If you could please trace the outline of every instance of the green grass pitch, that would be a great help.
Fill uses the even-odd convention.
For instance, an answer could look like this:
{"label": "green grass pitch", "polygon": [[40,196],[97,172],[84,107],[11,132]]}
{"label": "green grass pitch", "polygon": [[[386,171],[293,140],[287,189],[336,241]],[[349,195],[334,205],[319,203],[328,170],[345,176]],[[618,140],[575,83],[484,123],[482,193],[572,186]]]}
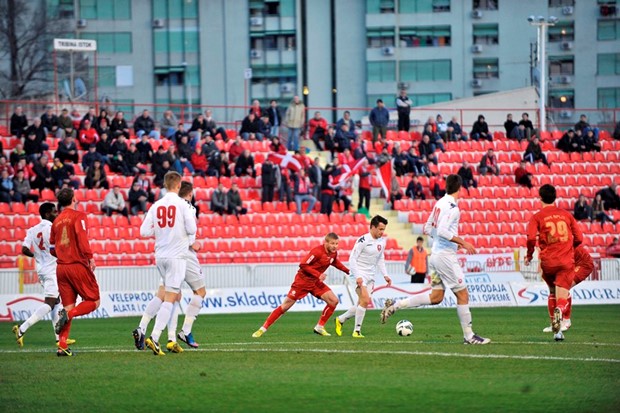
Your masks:
{"label": "green grass pitch", "polygon": [[[135,351],[131,332],[138,323],[139,317],[74,321],[72,336],[79,342],[72,346],[76,356],[71,358],[56,358],[50,321],[42,321],[26,333],[24,349],[16,347],[9,322],[0,324],[0,412],[179,412],[564,412],[620,412],[620,305],[574,307],[573,325],[564,342],[553,342],[552,336],[541,332],[548,321],[545,308],[476,308],[472,310],[475,331],[494,340],[488,346],[464,346],[455,309],[404,310],[398,313],[385,325],[379,324],[379,311],[368,311],[363,330],[365,340],[350,337],[353,320],[346,322],[343,337],[322,337],[311,333],[320,313],[287,313],[259,340],[250,336],[263,322],[267,314],[248,314],[199,316],[193,332],[200,345],[199,349],[157,358],[149,351]],[[402,318],[414,323],[414,334],[409,337],[397,336],[394,326]],[[333,316],[326,328],[333,333]]]}

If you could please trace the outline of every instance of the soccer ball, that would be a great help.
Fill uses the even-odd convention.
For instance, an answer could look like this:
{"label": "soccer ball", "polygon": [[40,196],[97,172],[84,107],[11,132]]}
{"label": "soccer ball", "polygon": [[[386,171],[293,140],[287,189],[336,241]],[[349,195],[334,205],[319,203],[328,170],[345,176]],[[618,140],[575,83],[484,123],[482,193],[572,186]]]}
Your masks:
{"label": "soccer ball", "polygon": [[396,332],[401,336],[408,336],[412,334],[413,330],[413,325],[410,321],[406,320],[400,320],[396,325]]}

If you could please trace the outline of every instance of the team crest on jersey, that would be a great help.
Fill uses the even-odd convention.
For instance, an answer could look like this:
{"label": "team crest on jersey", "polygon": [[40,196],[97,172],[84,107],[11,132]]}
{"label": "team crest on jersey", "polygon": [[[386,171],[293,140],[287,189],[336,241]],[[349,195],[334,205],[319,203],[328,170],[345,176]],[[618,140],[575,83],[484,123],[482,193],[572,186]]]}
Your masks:
{"label": "team crest on jersey", "polygon": [[377,246],[377,250],[380,252],[382,248],[382,247],[379,243]]}

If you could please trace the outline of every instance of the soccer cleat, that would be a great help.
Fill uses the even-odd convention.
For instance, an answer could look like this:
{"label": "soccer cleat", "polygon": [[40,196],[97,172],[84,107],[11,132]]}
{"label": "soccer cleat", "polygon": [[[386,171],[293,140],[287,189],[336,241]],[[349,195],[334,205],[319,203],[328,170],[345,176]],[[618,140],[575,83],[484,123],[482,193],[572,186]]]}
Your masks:
{"label": "soccer cleat", "polygon": [[388,318],[392,315],[393,315],[396,310],[393,306],[394,304],[394,300],[390,299],[386,299],[385,304],[384,302],[384,307],[381,312],[381,324],[385,324]]}
{"label": "soccer cleat", "polygon": [[563,319],[561,330],[563,333],[563,331],[567,331],[571,326],[572,324],[570,319]]}
{"label": "soccer cleat", "polygon": [[261,329],[258,330],[252,334],[252,337],[255,338],[260,338],[264,333],[265,332]]}
{"label": "soccer cleat", "polygon": [[57,354],[58,357],[69,357],[73,356],[73,354],[70,348],[68,348],[64,349],[59,347],[56,354]]}
{"label": "soccer cleat", "polygon": [[148,337],[145,341],[146,346],[152,350],[154,355],[159,356],[164,356],[165,354],[161,349],[161,348],[160,344],[152,339],[152,337]]}
{"label": "soccer cleat", "polygon": [[543,329],[543,333],[549,333],[553,332],[553,329],[551,325],[548,326]]}
{"label": "soccer cleat", "polygon": [[552,326],[552,330],[554,334],[561,332],[562,322],[562,314],[561,309],[557,307],[554,309],[554,313],[551,326]]}
{"label": "soccer cleat", "polygon": [[195,342],[195,341],[191,332],[189,334],[185,334],[182,330],[177,334],[177,338],[186,344],[190,347],[194,348],[198,348],[199,344]]}
{"label": "soccer cleat", "polygon": [[352,335],[353,338],[366,338],[360,333],[362,332],[357,331],[354,331]]}
{"label": "soccer cleat", "polygon": [[145,348],[145,337],[144,335],[138,327],[137,329],[133,330],[132,334],[134,339],[135,345],[135,347],[139,350],[144,350]]}
{"label": "soccer cleat", "polygon": [[58,313],[59,318],[55,326],[55,333],[59,335],[61,331],[65,325],[69,322],[69,318],[67,312],[63,307]]}
{"label": "soccer cleat", "polygon": [[331,336],[331,334],[327,332],[323,326],[318,326],[313,329],[314,333],[323,336]]}
{"label": "soccer cleat", "polygon": [[562,332],[561,331],[559,332],[554,334],[554,340],[557,341],[562,341],[564,340],[564,336]]}
{"label": "soccer cleat", "polygon": [[336,317],[335,320],[335,332],[337,336],[342,336],[342,329],[343,323],[341,322],[340,321],[338,317]]}
{"label": "soccer cleat", "polygon": [[23,338],[24,334],[22,334],[20,330],[18,325],[14,325],[12,329],[12,331],[15,335],[16,337],[16,341],[19,347],[22,348],[24,344],[23,342]]}
{"label": "soccer cleat", "polygon": [[464,344],[469,345],[482,345],[490,343],[492,341],[488,338],[484,338],[480,336],[474,334],[471,339],[464,339]]}
{"label": "soccer cleat", "polygon": [[182,347],[176,342],[172,341],[169,340],[166,346],[168,352],[177,353],[181,353],[184,351]]}
{"label": "soccer cleat", "polygon": [[[75,344],[76,342],[76,340],[68,338],[66,340],[66,344],[69,345]],[[59,340],[56,341],[56,345],[58,348],[59,344]]]}

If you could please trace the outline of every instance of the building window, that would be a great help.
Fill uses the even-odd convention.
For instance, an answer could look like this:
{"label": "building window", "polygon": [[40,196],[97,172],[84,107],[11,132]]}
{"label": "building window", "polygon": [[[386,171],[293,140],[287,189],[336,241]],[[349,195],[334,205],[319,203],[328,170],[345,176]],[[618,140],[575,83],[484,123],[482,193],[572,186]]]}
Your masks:
{"label": "building window", "polygon": [[377,99],[381,99],[388,108],[396,106],[395,102],[396,96],[395,94],[375,94],[371,95],[368,95],[367,100],[367,106],[371,108],[375,108]]}
{"label": "building window", "polygon": [[395,72],[396,64],[394,61],[380,61],[376,62],[368,62],[367,64],[368,82],[392,82],[396,80],[395,76]]}
{"label": "building window", "polygon": [[296,49],[296,37],[294,32],[283,32],[276,34],[266,34],[263,32],[252,32],[250,35],[250,39],[251,49],[256,50],[270,50],[291,51]]}
{"label": "building window", "polygon": [[101,20],[130,20],[132,16],[131,13],[131,0],[80,0],[80,18],[84,19]]}
{"label": "building window", "polygon": [[133,99],[114,99],[112,103],[115,111],[122,111],[125,115],[125,119],[129,119],[133,118],[134,110],[135,107]]}
{"label": "building window", "polygon": [[167,53],[174,52],[188,52],[193,53],[198,52],[199,41],[197,31],[163,31],[159,30],[154,32],[154,44],[155,52]]}
{"label": "building window", "polygon": [[480,58],[473,60],[473,70],[474,78],[476,79],[499,78],[499,59],[495,58]]}
{"label": "building window", "polygon": [[473,0],[473,9],[476,10],[498,10],[498,4],[499,0]]}
{"label": "building window", "polygon": [[400,70],[400,81],[412,81],[416,82],[431,81],[451,80],[451,60],[446,59],[444,60],[429,60],[407,61],[401,61],[399,66]]}
{"label": "building window", "polygon": [[399,13],[403,14],[424,13],[450,12],[450,0],[399,0]]}
{"label": "building window", "polygon": [[56,17],[60,19],[72,19],[75,17],[74,0],[47,0],[47,15],[52,18]]}
{"label": "building window", "polygon": [[549,76],[564,75],[574,75],[574,56],[549,56]]}
{"label": "building window", "polygon": [[171,19],[197,18],[198,15],[197,4],[199,0],[153,0],[153,18]]}
{"label": "building window", "polygon": [[253,73],[252,84],[273,83],[295,83],[297,79],[297,72],[296,65],[258,65],[256,66],[252,66]]}
{"label": "building window", "polygon": [[570,6],[574,6],[575,4],[575,0],[549,0],[549,7],[557,7]]}
{"label": "building window", "polygon": [[549,103],[550,107],[557,108],[574,108],[574,89],[555,89],[549,91]]}
{"label": "building window", "polygon": [[598,91],[597,107],[600,109],[609,108],[616,108],[620,107],[620,88],[599,88]]}
{"label": "building window", "polygon": [[98,87],[117,87],[116,74],[116,66],[98,66],[97,69]]}
{"label": "building window", "polygon": [[424,27],[402,27],[399,34],[400,44],[401,47],[436,47],[451,46],[451,30],[450,26],[428,26]]}
{"label": "building window", "polygon": [[415,94],[409,95],[413,102],[413,106],[421,106],[444,102],[452,100],[452,93],[435,93],[433,94]]}
{"label": "building window", "polygon": [[372,48],[378,48],[388,46],[394,46],[394,37],[395,33],[394,28],[373,28],[367,30],[367,47]]}
{"label": "building window", "polygon": [[599,76],[620,75],[620,53],[611,53],[607,54],[597,54],[597,73]]}
{"label": "building window", "polygon": [[176,67],[155,67],[154,70],[155,82],[156,86],[177,86],[185,84],[185,68],[182,66],[178,66]]}
{"label": "building window", "polygon": [[395,0],[367,0],[367,14],[378,14],[395,13]]}
{"label": "building window", "polygon": [[499,43],[498,26],[497,24],[474,24],[473,27],[473,44],[490,45],[496,45]]}
{"label": "building window", "polygon": [[574,21],[562,21],[557,23],[553,26],[548,26],[548,41],[553,42],[570,41],[574,40]]}
{"label": "building window", "polygon": [[100,53],[132,53],[132,34],[129,32],[105,33],[100,33],[84,32],[79,34],[81,39],[97,40],[97,51]]}
{"label": "building window", "polygon": [[597,26],[597,39],[602,41],[609,40],[617,40],[620,32],[620,20],[599,20]]}

